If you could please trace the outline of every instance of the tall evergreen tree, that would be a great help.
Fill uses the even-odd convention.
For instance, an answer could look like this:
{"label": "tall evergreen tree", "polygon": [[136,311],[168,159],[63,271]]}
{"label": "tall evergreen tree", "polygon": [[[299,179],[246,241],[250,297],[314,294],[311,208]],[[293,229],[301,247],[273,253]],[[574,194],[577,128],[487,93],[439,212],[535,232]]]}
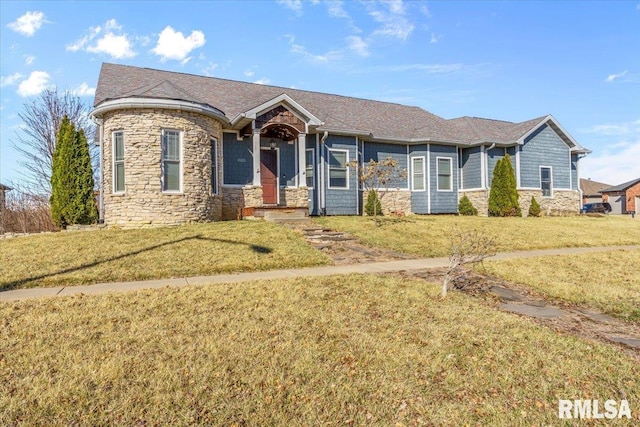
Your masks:
{"label": "tall evergreen tree", "polygon": [[489,199],[489,204],[488,208],[490,216],[521,216],[521,209],[519,205],[517,188],[514,170],[512,166],[510,157],[508,154],[498,161],[494,169]]}
{"label": "tall evergreen tree", "polygon": [[76,131],[75,127],[68,117],[64,116],[57,137],[53,160],[51,180],[52,193],[50,198],[52,219],[56,225],[63,228],[72,224],[90,224],[97,221],[97,209],[93,192],[94,183],[88,145],[83,129]]}

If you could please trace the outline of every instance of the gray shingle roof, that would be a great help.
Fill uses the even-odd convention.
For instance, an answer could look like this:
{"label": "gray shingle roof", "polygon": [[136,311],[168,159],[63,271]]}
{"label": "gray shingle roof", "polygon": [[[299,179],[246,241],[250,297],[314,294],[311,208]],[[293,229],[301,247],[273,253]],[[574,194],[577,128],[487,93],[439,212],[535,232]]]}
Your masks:
{"label": "gray shingle roof", "polygon": [[619,185],[606,188],[600,191],[600,193],[602,193],[624,191],[628,188],[635,185],[635,184],[640,183],[640,178],[636,178],[636,179],[623,183]]}
{"label": "gray shingle roof", "polygon": [[582,179],[581,177],[580,182],[580,187],[582,191],[585,196],[598,195],[601,190],[605,189],[611,185],[587,179]]}
{"label": "gray shingle roof", "polygon": [[492,142],[510,144],[515,142],[546,116],[519,123],[469,117],[447,120],[418,107],[330,94],[208,77],[144,68],[104,63],[101,70],[94,101],[96,107],[106,101],[131,97],[145,97],[186,101],[210,106],[222,111],[229,120],[283,94],[287,95],[324,123],[322,127],[333,131],[358,132],[373,134],[376,139],[423,140],[429,139],[433,141],[464,143]]}

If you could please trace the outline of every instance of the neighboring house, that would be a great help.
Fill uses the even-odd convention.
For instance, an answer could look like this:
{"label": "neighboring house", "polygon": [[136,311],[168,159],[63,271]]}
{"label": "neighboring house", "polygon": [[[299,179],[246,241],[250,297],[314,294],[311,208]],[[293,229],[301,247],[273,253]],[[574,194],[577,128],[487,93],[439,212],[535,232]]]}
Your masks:
{"label": "neighboring house", "polygon": [[637,212],[640,207],[640,178],[638,178],[619,185],[606,188],[600,191],[604,201],[608,201],[612,207],[612,213],[617,214],[625,214],[632,211]]}
{"label": "neighboring house", "polygon": [[5,216],[6,202],[6,192],[10,191],[12,189],[11,188],[0,183],[0,234],[3,234],[5,230],[4,223],[5,219],[4,214]]}
{"label": "neighboring house", "polygon": [[580,187],[582,194],[582,203],[584,204],[598,202],[603,202],[603,196],[600,191],[609,187],[612,185],[590,180],[592,179],[584,179],[580,178]]}
{"label": "neighboring house", "polygon": [[590,152],[578,144],[551,115],[517,123],[469,117],[447,120],[416,107],[328,94],[121,65],[102,64],[91,116],[99,126],[101,162],[101,216],[107,224],[134,225],[232,219],[248,215],[263,215],[266,209],[300,210],[309,215],[353,215],[361,213],[363,194],[351,161],[363,162],[393,157],[408,175],[392,184],[392,191],[382,199],[385,211],[424,214],[456,213],[459,199],[466,194],[481,213],[486,215],[493,169],[498,159],[511,154],[523,212],[527,212],[531,196],[535,196],[545,211],[579,212],[578,159]]}

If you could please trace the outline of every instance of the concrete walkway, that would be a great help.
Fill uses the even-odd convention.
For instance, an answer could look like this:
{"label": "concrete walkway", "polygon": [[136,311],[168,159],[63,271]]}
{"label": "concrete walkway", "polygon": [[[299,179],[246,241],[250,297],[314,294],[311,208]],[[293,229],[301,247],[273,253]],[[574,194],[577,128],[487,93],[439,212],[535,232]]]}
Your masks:
{"label": "concrete walkway", "polygon": [[[21,289],[0,292],[0,302],[16,301],[42,297],[65,296],[82,294],[86,295],[160,288],[168,286],[176,287],[222,283],[233,283],[257,280],[282,279],[300,277],[313,277],[357,273],[381,273],[447,267],[449,260],[444,258],[425,258],[335,266],[327,266],[295,269],[277,270],[182,278],[164,279],[130,282],[115,282],[81,286]],[[510,252],[499,253],[488,260],[497,260],[554,255],[566,255],[628,249],[640,249],[640,245],[594,247],[580,248],[567,248]]]}

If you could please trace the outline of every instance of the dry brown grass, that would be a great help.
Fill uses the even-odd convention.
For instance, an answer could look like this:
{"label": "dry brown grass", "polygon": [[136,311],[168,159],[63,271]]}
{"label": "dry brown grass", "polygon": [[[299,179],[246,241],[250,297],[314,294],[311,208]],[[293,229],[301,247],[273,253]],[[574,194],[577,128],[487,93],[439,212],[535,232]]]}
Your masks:
{"label": "dry brown grass", "polygon": [[387,277],[355,275],[138,292],[134,293],[48,299],[0,304],[0,409],[0,425],[384,425],[557,425],[558,399],[619,399],[624,392],[636,421],[640,414],[640,364],[614,347],[559,334],[512,315],[499,312],[464,294],[452,293],[444,302],[438,299],[439,285]]}
{"label": "dry brown grass", "polygon": [[523,284],[547,298],[590,307],[624,319],[640,323],[640,276],[637,269],[640,264],[640,250],[624,250],[566,256],[547,256],[524,259],[516,259],[486,262],[485,266],[489,272],[510,281]]}
{"label": "dry brown grass", "polygon": [[303,237],[289,229],[269,223],[252,221],[227,222],[132,230],[107,230],[53,233],[4,240],[0,240],[0,290],[37,286],[41,287],[190,276],[198,276],[241,271],[253,271],[329,264],[330,260],[323,254],[307,245]]}
{"label": "dry brown grass", "polygon": [[413,215],[405,218],[382,217],[382,226],[376,226],[371,218],[352,216],[316,218],[316,222],[324,226],[351,233],[365,243],[417,255],[431,257],[448,256],[449,244],[449,236],[454,232],[462,232],[476,230],[495,237],[498,251],[510,251],[552,248],[640,244],[640,220],[632,219],[628,216],[584,217],[502,218],[472,217],[443,215],[424,216]]}

